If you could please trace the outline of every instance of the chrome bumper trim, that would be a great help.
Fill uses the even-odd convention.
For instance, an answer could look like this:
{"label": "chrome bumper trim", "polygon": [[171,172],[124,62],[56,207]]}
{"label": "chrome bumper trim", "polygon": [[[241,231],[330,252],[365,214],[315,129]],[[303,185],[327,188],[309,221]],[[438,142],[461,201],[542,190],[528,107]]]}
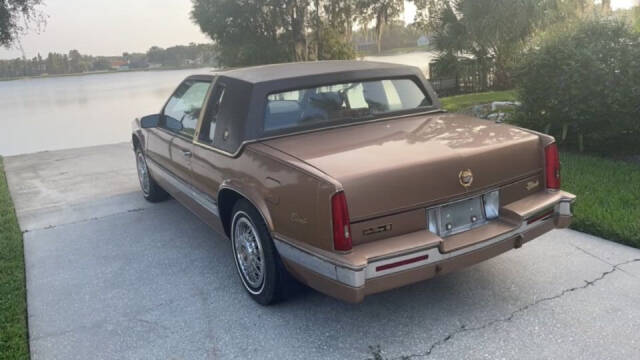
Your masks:
{"label": "chrome bumper trim", "polygon": [[563,216],[572,216],[571,208],[571,204],[573,200],[566,199],[562,199],[555,205],[554,210],[556,214]]}
{"label": "chrome bumper trim", "polygon": [[[444,261],[451,258],[464,255],[507,240],[527,231],[554,220],[551,218],[530,224],[525,221],[517,228],[507,233],[468,247],[447,253],[440,253],[439,246],[371,262],[361,269],[351,269],[312,254],[274,236],[274,243],[280,255],[284,258],[330,279],[352,287],[363,287],[367,280]],[[572,201],[563,199],[556,203],[554,215],[571,216],[570,205]],[[376,271],[377,267],[419,257],[425,255],[429,256],[424,260],[419,261],[385,270]]]}
{"label": "chrome bumper trim", "polygon": [[365,279],[365,273],[364,268],[359,270],[350,269],[343,267],[302,250],[274,236],[273,240],[280,256],[284,258],[330,279],[338,281],[346,285],[354,287],[360,287],[364,285]]}

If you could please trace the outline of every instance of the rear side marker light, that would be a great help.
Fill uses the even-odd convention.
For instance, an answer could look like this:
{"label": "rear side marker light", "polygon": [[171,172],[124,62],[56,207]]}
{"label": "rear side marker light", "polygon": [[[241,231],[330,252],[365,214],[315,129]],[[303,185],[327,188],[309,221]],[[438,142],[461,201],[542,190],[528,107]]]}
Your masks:
{"label": "rear side marker light", "polygon": [[555,142],[545,147],[545,162],[546,184],[546,188],[556,190],[560,189],[561,182],[559,157],[557,145]]}
{"label": "rear side marker light", "polygon": [[352,249],[352,242],[349,216],[346,199],[344,192],[337,192],[332,198],[332,211],[333,231],[334,249],[340,251],[348,251]]}
{"label": "rear side marker light", "polygon": [[376,271],[382,271],[397,267],[414,263],[428,259],[428,255],[425,255],[421,256],[404,260],[392,263],[379,266],[376,267]]}

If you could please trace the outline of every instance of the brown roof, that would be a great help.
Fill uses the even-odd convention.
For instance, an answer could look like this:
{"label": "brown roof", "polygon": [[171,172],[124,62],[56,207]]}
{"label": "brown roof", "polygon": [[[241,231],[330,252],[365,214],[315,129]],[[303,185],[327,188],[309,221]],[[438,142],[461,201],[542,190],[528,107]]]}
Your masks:
{"label": "brown roof", "polygon": [[270,81],[290,78],[294,78],[318,75],[331,74],[353,71],[374,70],[385,70],[403,68],[412,68],[405,65],[378,62],[347,60],[334,60],[332,61],[318,61],[308,62],[286,63],[256,66],[243,68],[233,69],[218,72],[218,74],[242,80],[250,83],[254,83]]}

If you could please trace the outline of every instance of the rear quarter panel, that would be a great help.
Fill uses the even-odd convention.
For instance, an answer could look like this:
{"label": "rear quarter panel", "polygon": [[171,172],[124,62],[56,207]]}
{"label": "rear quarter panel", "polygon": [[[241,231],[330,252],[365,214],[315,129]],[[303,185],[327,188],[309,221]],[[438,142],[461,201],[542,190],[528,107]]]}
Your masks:
{"label": "rear quarter panel", "polygon": [[260,163],[256,179],[261,182],[267,207],[272,220],[272,232],[277,236],[296,242],[327,250],[333,250],[330,201],[331,197],[336,191],[336,186],[320,175],[284,161],[270,153],[269,149],[258,144],[250,145],[247,152]]}
{"label": "rear quarter panel", "polygon": [[[195,155],[203,159],[199,169],[195,170],[195,183],[203,190],[220,201],[219,191],[227,189],[237,192],[250,201],[262,215],[270,231],[275,235],[289,240],[327,250],[333,250],[332,242],[330,212],[330,199],[336,190],[335,185],[310,171],[306,171],[275,156],[272,149],[260,144],[251,144],[245,146],[242,152],[236,157],[227,156],[210,151],[205,151],[201,148],[197,149]],[[218,203],[221,209],[229,204]]]}

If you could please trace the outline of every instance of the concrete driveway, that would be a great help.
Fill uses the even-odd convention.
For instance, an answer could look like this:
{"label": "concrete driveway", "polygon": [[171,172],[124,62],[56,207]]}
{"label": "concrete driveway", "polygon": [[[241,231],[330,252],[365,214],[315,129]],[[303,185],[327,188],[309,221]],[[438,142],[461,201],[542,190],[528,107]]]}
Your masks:
{"label": "concrete driveway", "polygon": [[390,358],[477,359],[481,358],[532,359],[550,358],[637,359],[640,342],[640,251],[570,230],[555,231],[521,248],[467,269],[412,286],[369,297],[361,305],[348,305],[307,289],[285,303],[270,307],[257,306],[243,291],[234,268],[229,243],[173,200],[158,204],[147,204],[139,193],[133,157],[128,143],[34,154],[5,158],[5,165],[20,224],[24,232],[30,339],[32,359],[347,359]]}

